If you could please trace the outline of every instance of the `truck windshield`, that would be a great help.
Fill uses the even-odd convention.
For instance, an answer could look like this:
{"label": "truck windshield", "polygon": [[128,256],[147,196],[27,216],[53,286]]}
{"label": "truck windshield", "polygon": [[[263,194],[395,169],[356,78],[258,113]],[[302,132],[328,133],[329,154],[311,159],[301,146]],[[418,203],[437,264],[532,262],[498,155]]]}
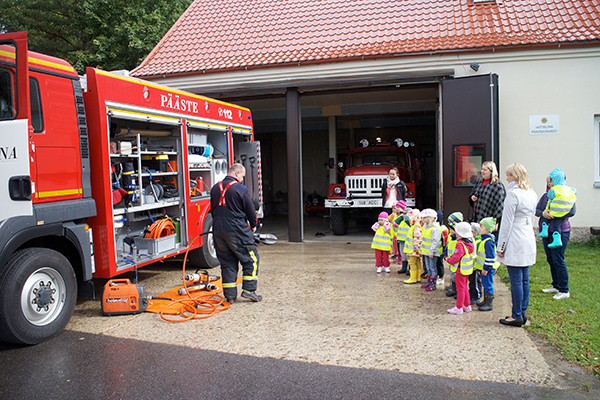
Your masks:
{"label": "truck windshield", "polygon": [[13,84],[13,77],[10,71],[4,68],[0,68],[0,120],[13,119],[15,115],[14,109]]}
{"label": "truck windshield", "polygon": [[364,165],[385,165],[408,166],[407,155],[404,151],[365,151],[363,152],[357,152],[349,155],[348,160],[348,167],[356,167]]}

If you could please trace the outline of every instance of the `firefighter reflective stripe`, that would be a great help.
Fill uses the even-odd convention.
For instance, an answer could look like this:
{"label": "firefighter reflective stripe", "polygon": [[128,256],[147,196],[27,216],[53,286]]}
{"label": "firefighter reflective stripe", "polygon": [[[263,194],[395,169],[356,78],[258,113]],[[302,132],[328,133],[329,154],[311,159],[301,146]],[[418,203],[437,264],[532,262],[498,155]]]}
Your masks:
{"label": "firefighter reflective stripe", "polygon": [[497,269],[500,263],[496,261],[496,255],[492,258],[486,258],[485,247],[485,242],[493,239],[488,237],[480,242],[478,247],[476,256],[475,260],[476,266],[475,264],[475,269],[482,270],[484,265],[492,265],[493,269]]}
{"label": "firefighter reflective stripe", "polygon": [[[469,253],[466,245],[462,242],[460,242],[464,249],[465,253],[459,262],[460,266],[460,271],[462,275],[468,275],[472,274],[475,255],[475,251]],[[458,266],[454,265],[451,265],[451,271],[456,272]]]}
{"label": "firefighter reflective stripe", "polygon": [[219,181],[219,187],[221,194],[218,204],[220,206],[226,206],[225,195],[228,189],[234,184],[239,183],[235,180],[233,180],[223,188],[223,181]]}
{"label": "firefighter reflective stripe", "polygon": [[576,193],[574,189],[570,187],[563,185],[552,186],[552,190],[554,190],[555,198],[549,201],[547,207],[551,216],[555,217],[563,217],[570,212],[574,205],[576,201]]}
{"label": "firefighter reflective stripe", "polygon": [[391,235],[385,232],[384,227],[380,226],[375,233],[371,246],[371,248],[380,250],[387,251],[391,250],[392,246],[392,240]]}
{"label": "firefighter reflective stripe", "polygon": [[397,240],[401,242],[402,242],[406,241],[407,235],[410,228],[410,226],[403,220],[402,220],[399,225],[397,231],[398,232],[397,236]]}
{"label": "firefighter reflective stripe", "polygon": [[243,276],[243,280],[246,281],[258,280],[257,272],[258,266],[258,261],[256,256],[253,250],[249,252],[249,254],[253,261],[253,266],[252,275],[248,276]]}
{"label": "firefighter reflective stripe", "polygon": [[[433,243],[433,238],[432,236],[434,227],[433,226],[429,228],[424,228],[422,231],[422,244],[421,249],[422,249],[421,253],[424,255],[429,255],[431,247]],[[436,250],[436,253],[433,255],[439,257],[441,254],[441,240],[439,240],[440,244]],[[441,239],[441,236],[437,239]],[[440,232],[442,231],[437,231]]]}
{"label": "firefighter reflective stripe", "polygon": [[223,288],[236,288],[237,286],[237,282],[233,282],[229,283],[223,283]]}

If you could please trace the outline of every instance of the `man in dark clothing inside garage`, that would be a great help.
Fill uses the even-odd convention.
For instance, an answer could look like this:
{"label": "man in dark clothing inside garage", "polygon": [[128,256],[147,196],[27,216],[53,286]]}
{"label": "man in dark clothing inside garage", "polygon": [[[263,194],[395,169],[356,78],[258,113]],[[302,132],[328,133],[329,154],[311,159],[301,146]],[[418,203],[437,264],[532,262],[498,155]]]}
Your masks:
{"label": "man in dark clothing inside garage", "polygon": [[211,189],[211,211],[213,218],[213,234],[217,256],[221,265],[224,298],[227,302],[234,303],[237,297],[237,287],[238,261],[242,266],[242,297],[258,302],[262,300],[261,296],[255,293],[257,287],[259,258],[253,233],[256,231],[257,220],[254,205],[248,189],[242,182],[246,173],[244,166],[235,162],[228,170],[228,175]]}

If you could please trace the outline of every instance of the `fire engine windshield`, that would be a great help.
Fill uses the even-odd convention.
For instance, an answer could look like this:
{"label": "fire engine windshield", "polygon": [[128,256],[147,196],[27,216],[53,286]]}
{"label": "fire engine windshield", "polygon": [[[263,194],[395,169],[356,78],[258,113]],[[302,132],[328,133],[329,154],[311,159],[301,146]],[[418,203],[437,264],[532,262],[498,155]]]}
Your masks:
{"label": "fire engine windshield", "polygon": [[0,67],[0,120],[10,119],[14,118],[14,107],[12,89],[13,85],[12,78],[12,74],[6,69]]}
{"label": "fire engine windshield", "polygon": [[380,150],[376,151],[371,151],[357,152],[349,155],[348,162],[348,167],[356,167],[366,165],[384,165],[409,166],[408,155],[407,153],[400,151],[383,151]]}

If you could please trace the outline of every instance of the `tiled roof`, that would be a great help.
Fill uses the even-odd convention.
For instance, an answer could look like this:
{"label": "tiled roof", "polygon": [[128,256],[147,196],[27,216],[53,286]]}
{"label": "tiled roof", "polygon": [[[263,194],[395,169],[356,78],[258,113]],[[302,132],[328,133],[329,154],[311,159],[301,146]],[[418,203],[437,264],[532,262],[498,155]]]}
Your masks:
{"label": "tiled roof", "polygon": [[192,4],[143,62],[131,74],[137,76],[150,76],[213,71],[288,64],[341,61],[351,59],[425,53],[436,51],[461,51],[471,49],[528,47],[551,44],[600,44],[600,4],[598,0],[579,1],[573,0],[502,0],[481,2],[468,0],[195,0]]}

